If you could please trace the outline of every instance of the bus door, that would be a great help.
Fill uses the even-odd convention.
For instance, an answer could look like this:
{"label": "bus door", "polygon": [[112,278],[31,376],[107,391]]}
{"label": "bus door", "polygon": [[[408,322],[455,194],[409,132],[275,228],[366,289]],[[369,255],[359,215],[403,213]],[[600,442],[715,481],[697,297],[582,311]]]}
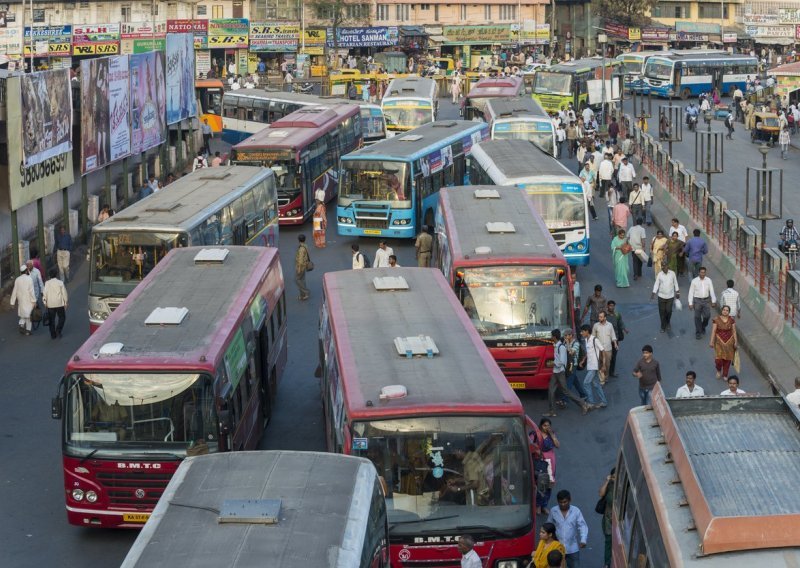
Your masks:
{"label": "bus door", "polygon": [[682,76],[684,71],[684,68],[682,62],[675,62],[674,67],[673,76],[674,86],[673,88],[676,95],[680,95],[681,93]]}

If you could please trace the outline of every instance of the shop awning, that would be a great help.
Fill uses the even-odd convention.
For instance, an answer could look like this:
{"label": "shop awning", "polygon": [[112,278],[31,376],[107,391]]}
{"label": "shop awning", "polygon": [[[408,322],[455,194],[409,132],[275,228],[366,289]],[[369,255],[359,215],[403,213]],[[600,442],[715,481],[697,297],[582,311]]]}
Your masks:
{"label": "shop awning", "polygon": [[401,36],[412,37],[425,37],[428,35],[423,26],[400,26],[399,31]]}
{"label": "shop awning", "polygon": [[795,40],[791,38],[781,38],[777,37],[773,38],[759,38],[757,37],[752,39],[754,39],[755,43],[765,45],[776,45],[787,46],[795,44]]}
{"label": "shop awning", "polygon": [[440,35],[432,35],[428,38],[430,42],[443,44],[449,41],[447,37]]}

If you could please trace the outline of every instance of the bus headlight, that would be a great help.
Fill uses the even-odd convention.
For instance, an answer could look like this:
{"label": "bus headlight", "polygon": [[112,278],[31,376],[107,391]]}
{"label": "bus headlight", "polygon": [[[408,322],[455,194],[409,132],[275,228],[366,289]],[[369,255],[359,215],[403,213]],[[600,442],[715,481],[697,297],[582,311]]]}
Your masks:
{"label": "bus headlight", "polygon": [[401,225],[406,225],[410,223],[410,219],[396,219],[391,223],[396,226]]}
{"label": "bus headlight", "polygon": [[585,249],[585,245],[582,243],[580,243],[576,245],[577,250],[581,251]]}
{"label": "bus headlight", "polygon": [[343,224],[352,224],[354,223],[353,219],[346,217],[338,217],[338,221]]}
{"label": "bus headlight", "polygon": [[94,311],[90,311],[90,318],[96,320],[104,320],[108,318],[110,313],[106,312]]}
{"label": "bus headlight", "polygon": [[87,502],[91,503],[95,503],[97,501],[98,497],[98,496],[95,492],[90,490],[85,493],[85,497]]}
{"label": "bus headlight", "polygon": [[84,491],[78,488],[74,488],[76,489],[73,489],[71,494],[72,498],[76,501],[82,501],[84,497]]}
{"label": "bus headlight", "polygon": [[517,560],[502,560],[497,563],[497,568],[519,568],[519,564]]}

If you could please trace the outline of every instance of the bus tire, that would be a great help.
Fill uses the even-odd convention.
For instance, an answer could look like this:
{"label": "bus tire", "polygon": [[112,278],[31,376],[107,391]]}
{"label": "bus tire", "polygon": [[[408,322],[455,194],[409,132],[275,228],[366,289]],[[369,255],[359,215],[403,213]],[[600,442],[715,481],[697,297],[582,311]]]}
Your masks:
{"label": "bus tire", "polygon": [[691,97],[691,93],[690,89],[686,88],[683,88],[681,92],[680,96],[682,100],[686,100],[690,98]]}

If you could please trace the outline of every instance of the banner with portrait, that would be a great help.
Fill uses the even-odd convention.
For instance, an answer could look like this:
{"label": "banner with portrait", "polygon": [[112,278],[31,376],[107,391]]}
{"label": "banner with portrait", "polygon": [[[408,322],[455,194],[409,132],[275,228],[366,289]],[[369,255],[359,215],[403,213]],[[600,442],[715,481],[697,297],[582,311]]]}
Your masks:
{"label": "banner with portrait", "polygon": [[194,55],[194,37],[192,33],[167,34],[166,53],[166,124],[172,124],[197,115],[194,81],[195,74],[194,69],[195,60]]}
{"label": "banner with portrait", "polygon": [[23,114],[22,149],[25,166],[37,164],[55,156],[72,150],[72,98],[69,69],[59,69],[26,74],[22,76],[21,84],[21,106]]}
{"label": "banner with portrait", "polygon": [[132,154],[143,152],[164,142],[166,138],[166,128],[165,124],[166,108],[164,61],[164,52],[150,52],[130,55],[130,90],[131,150]]}

